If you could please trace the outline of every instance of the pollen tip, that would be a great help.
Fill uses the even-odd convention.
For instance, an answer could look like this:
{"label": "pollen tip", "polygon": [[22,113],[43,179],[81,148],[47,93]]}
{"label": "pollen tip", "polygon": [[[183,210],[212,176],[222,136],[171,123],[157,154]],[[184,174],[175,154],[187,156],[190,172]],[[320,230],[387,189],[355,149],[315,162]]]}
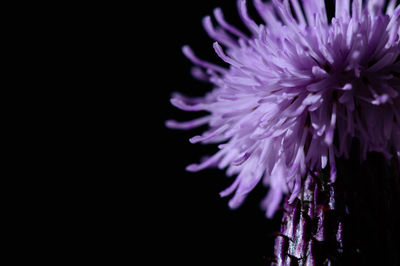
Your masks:
{"label": "pollen tip", "polygon": [[190,138],[189,141],[192,145],[193,144],[200,142],[202,138],[201,136],[197,136]]}
{"label": "pollen tip", "polygon": [[175,124],[176,124],[176,121],[174,120],[167,120],[167,122],[166,120],[164,124],[165,126],[166,127],[170,129],[173,129]]}
{"label": "pollen tip", "polygon": [[194,54],[190,46],[186,44],[184,45],[183,45],[181,49],[183,54],[188,58],[192,57]]}
{"label": "pollen tip", "polygon": [[186,171],[192,172],[196,172],[198,169],[198,165],[196,164],[190,164],[192,165],[188,165],[186,168]]}

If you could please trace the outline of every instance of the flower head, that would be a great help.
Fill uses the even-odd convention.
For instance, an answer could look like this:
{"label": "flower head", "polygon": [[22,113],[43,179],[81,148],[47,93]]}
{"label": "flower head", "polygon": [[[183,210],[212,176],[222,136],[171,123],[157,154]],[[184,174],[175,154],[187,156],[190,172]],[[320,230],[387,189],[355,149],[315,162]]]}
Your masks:
{"label": "flower head", "polygon": [[167,121],[167,126],[179,129],[188,129],[206,124],[210,127],[204,134],[190,139],[191,143],[220,143],[218,152],[201,163],[188,166],[186,170],[195,171],[214,166],[225,169],[228,176],[237,175],[232,185],[220,194],[224,196],[234,193],[229,205],[233,208],[238,207],[253,188],[261,181],[270,188],[263,205],[269,217],[273,215],[285,193],[290,195],[289,202],[294,201],[301,189],[302,181],[312,172],[324,169],[329,170],[331,182],[335,182],[336,174],[335,157],[349,155],[351,143],[355,137],[359,142],[363,159],[369,151],[381,152],[389,159],[394,155],[400,163],[400,6],[393,0],[386,3],[382,0],[335,0],[335,17],[328,21],[324,0],[273,0],[267,3],[257,0],[253,3],[266,25],[258,25],[249,17],[244,0],[238,0],[239,15],[252,34],[248,36],[226,21],[220,8],[213,11],[217,26],[212,22],[211,17],[204,17],[203,24],[208,34],[215,40],[214,47],[216,54],[230,66],[226,68],[198,59],[188,46],[183,46],[183,52],[197,67],[193,73],[195,77],[209,81],[214,85],[214,89],[202,98],[189,98],[176,93],[171,100],[172,105],[186,111],[208,111],[210,115],[188,122]]}

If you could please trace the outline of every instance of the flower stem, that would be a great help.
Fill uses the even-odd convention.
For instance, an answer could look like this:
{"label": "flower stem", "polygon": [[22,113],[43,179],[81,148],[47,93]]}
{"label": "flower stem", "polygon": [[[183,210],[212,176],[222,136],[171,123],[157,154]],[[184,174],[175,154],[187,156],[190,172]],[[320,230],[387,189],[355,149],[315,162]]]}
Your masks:
{"label": "flower stem", "polygon": [[302,192],[292,204],[285,203],[280,233],[275,241],[275,254],[276,260],[272,265],[399,265],[400,235],[400,180],[398,163],[394,161],[390,164],[378,154],[370,154],[362,164],[350,160],[338,159],[338,177],[335,183],[331,184],[327,182],[326,175],[323,171],[309,176],[304,180]]}

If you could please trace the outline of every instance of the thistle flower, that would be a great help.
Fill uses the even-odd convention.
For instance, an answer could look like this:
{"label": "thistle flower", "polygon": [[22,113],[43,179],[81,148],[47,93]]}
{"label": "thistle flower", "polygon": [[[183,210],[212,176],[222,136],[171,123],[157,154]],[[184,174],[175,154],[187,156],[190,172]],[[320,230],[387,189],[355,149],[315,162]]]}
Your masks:
{"label": "thistle flower", "polygon": [[266,25],[257,25],[248,15],[245,0],[237,1],[240,18],[251,33],[250,37],[227,22],[220,8],[214,10],[215,25],[210,16],[203,18],[203,25],[210,37],[216,41],[213,46],[217,55],[229,65],[229,69],[199,59],[188,46],[183,46],[183,53],[197,66],[192,73],[195,77],[213,83],[214,89],[203,97],[191,98],[175,93],[170,101],[173,105],[185,111],[208,111],[209,115],[187,122],[167,121],[167,127],[178,129],[190,129],[206,124],[210,127],[203,135],[190,138],[191,143],[219,143],[219,151],[200,163],[187,166],[187,171],[197,171],[210,167],[225,169],[228,176],[237,176],[230,187],[221,192],[222,197],[235,193],[229,202],[231,208],[239,207],[249,192],[260,182],[270,188],[263,204],[267,216],[271,217],[280,205],[283,195],[289,195],[289,204],[299,196],[303,182],[309,174],[318,171],[328,171],[331,184],[336,180],[336,157],[349,157],[352,140],[357,139],[361,145],[361,159],[365,159],[368,152],[375,151],[383,154],[389,160],[394,156],[400,163],[400,7],[395,0],[390,0],[387,4],[382,0],[352,0],[335,0],[335,16],[329,22],[324,0],[284,0],[274,0],[266,3],[260,0],[254,0],[254,5]]}

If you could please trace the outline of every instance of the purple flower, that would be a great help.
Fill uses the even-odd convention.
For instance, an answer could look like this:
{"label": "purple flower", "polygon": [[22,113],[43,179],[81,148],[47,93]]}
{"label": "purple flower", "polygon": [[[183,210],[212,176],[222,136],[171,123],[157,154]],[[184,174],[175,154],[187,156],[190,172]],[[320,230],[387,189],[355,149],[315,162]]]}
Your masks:
{"label": "purple flower", "polygon": [[248,36],[227,22],[219,8],[214,10],[215,24],[209,16],[203,19],[205,30],[215,40],[214,47],[216,54],[230,66],[226,68],[199,59],[188,46],[183,46],[183,53],[197,66],[192,73],[195,77],[213,83],[214,89],[201,98],[189,98],[177,93],[170,99],[173,105],[185,111],[208,111],[209,115],[187,122],[167,121],[167,127],[178,129],[189,129],[207,124],[209,128],[204,134],[190,139],[192,143],[219,143],[219,151],[199,164],[188,165],[187,170],[198,171],[211,166],[225,169],[228,176],[236,175],[236,179],[229,188],[221,192],[222,197],[235,193],[229,203],[231,208],[239,207],[248,193],[260,182],[269,187],[269,191],[263,203],[267,216],[271,217],[279,206],[283,195],[290,194],[289,203],[295,199],[301,190],[303,180],[312,172],[327,169],[330,173],[330,180],[334,183],[336,176],[335,158],[342,156],[348,157],[353,139],[358,139],[361,148],[360,153],[364,159],[368,151],[376,151],[384,154],[388,160],[394,155],[400,163],[400,7],[395,0],[391,0],[385,5],[385,0],[352,0],[337,0],[335,4],[335,17],[328,21],[324,0],[301,0],[275,0],[265,3],[260,0],[254,0],[254,6],[267,25],[258,25],[249,17],[244,0],[238,0],[239,16],[252,34]]}

